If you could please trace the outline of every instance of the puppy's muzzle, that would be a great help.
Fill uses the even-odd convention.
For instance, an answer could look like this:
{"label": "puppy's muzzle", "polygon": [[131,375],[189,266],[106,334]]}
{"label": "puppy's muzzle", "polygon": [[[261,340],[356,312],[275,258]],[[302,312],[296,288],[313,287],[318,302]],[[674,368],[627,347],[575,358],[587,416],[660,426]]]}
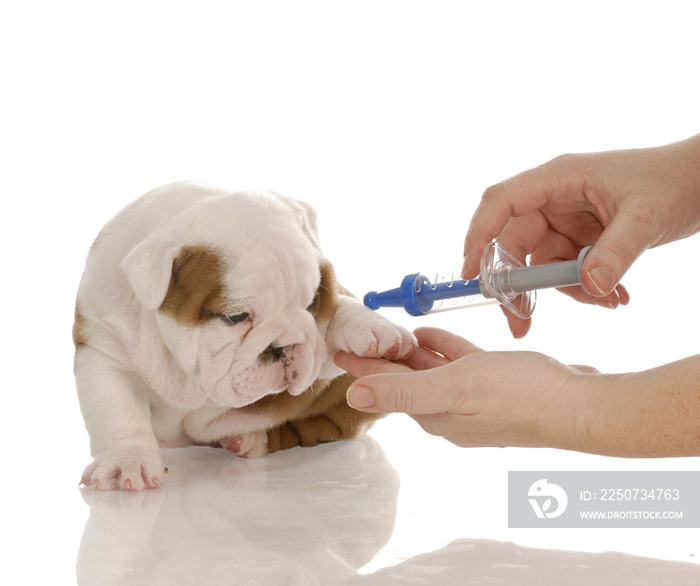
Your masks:
{"label": "puppy's muzzle", "polygon": [[294,354],[296,345],[282,346],[271,345],[259,356],[259,363],[263,366],[267,366],[278,363],[283,367],[284,373],[284,381],[287,385],[291,385],[299,376],[294,364]]}

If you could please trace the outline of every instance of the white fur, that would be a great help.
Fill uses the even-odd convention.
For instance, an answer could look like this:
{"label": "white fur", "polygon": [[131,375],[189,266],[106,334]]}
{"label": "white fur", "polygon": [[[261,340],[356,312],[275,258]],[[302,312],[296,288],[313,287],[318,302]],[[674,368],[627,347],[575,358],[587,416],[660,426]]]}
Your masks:
{"label": "white fur", "polygon": [[[87,343],[77,348],[75,366],[77,388],[94,458],[83,474],[83,482],[99,488],[150,489],[162,485],[164,468],[157,445],[182,445],[240,437],[247,456],[266,454],[265,429],[271,424],[264,415],[244,414],[235,410],[272,393],[300,394],[318,378],[328,378],[341,374],[331,359],[339,349],[362,354],[381,355],[398,344],[400,357],[406,356],[416,344],[412,335],[348,297],[340,296],[339,307],[329,323],[316,322],[306,308],[311,304],[320,281],[319,264],[327,262],[319,248],[315,212],[306,204],[270,192],[236,193],[192,183],[177,183],[154,190],[129,205],[104,227],[90,252],[76,302],[83,321],[82,334]],[[224,292],[230,303],[225,314],[250,313],[249,319],[232,327],[219,318],[197,327],[186,326],[158,310],[168,292],[173,264],[184,246],[203,246],[218,252],[225,264]],[[286,359],[263,365],[258,357],[272,344],[289,348]]]}

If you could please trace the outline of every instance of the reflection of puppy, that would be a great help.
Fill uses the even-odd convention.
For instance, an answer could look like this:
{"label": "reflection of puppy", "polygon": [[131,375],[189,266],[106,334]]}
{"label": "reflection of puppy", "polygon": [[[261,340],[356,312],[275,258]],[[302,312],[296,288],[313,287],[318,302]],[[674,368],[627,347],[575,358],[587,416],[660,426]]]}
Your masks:
{"label": "reflection of puppy", "polygon": [[105,226],[90,251],[78,294],[74,329],[76,384],[94,459],[84,472],[83,482],[97,488],[143,489],[161,486],[164,469],[157,445],[220,444],[241,456],[261,456],[280,449],[355,437],[369,427],[374,417],[351,410],[343,399],[351,378],[335,367],[331,358],[339,349],[367,356],[406,357],[416,345],[413,336],[344,294],[318,245],[315,214],[307,204],[272,193],[234,193],[189,182],[162,187],[133,202]]}
{"label": "reflection of puppy", "polygon": [[81,495],[90,508],[77,560],[78,583],[85,586],[108,583],[133,586],[174,585],[309,585],[344,584],[376,556],[392,535],[396,519],[399,478],[378,443],[368,435],[351,442],[338,442],[299,452],[292,458],[280,458],[278,453],[262,459],[233,459],[221,451],[203,448],[169,449],[163,451],[171,470],[166,491],[120,491],[115,495],[83,487]]}

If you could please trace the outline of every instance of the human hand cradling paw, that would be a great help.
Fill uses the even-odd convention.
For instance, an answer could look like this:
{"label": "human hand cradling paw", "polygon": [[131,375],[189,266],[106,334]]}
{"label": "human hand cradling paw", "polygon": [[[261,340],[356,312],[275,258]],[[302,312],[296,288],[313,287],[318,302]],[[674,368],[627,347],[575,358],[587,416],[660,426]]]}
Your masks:
{"label": "human hand cradling paw", "polygon": [[414,332],[420,345],[409,358],[400,363],[362,358],[345,353],[339,353],[335,360],[337,364],[359,378],[348,391],[347,398],[349,405],[364,412],[403,412],[409,414],[429,433],[442,436],[460,446],[546,446],[556,442],[557,436],[565,436],[576,423],[575,403],[569,391],[571,381],[579,376],[596,372],[591,368],[566,366],[542,354],[531,352],[485,352],[467,340],[443,330],[432,328],[420,328]]}
{"label": "human hand cradling paw", "polygon": [[401,362],[363,358],[343,353],[336,354],[335,363],[359,378],[346,392],[349,406],[366,413],[407,412],[429,433],[443,437],[462,447],[492,446],[549,447],[622,457],[669,457],[700,453],[700,441],[697,435],[697,383],[695,373],[700,372],[700,355],[644,371],[621,374],[602,374],[588,366],[567,366],[545,355],[532,352],[486,352],[459,336],[434,328],[419,328],[414,332],[420,345],[409,358]]}

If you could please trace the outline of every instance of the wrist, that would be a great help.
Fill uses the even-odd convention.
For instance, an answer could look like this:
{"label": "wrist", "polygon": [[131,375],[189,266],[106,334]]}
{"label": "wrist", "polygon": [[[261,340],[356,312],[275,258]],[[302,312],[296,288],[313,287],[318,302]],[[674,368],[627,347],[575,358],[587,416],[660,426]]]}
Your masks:
{"label": "wrist", "polygon": [[676,159],[677,163],[676,167],[671,166],[679,182],[681,201],[687,202],[686,210],[689,215],[690,224],[688,232],[679,236],[682,237],[697,233],[700,229],[700,133],[676,144],[678,155]]}
{"label": "wrist", "polygon": [[611,436],[615,437],[617,423],[614,419],[618,410],[609,404],[616,396],[616,389],[624,375],[614,375],[584,372],[576,372],[566,382],[558,395],[558,406],[554,407],[561,413],[555,435],[550,438],[550,445],[556,448],[589,453],[611,455]]}
{"label": "wrist", "polygon": [[677,362],[640,372],[615,375],[579,375],[571,378],[569,392],[573,416],[570,442],[557,447],[617,457],[656,457],[697,456],[700,452],[700,438],[698,434],[698,414],[700,410],[700,356],[695,356]]}
{"label": "wrist", "polygon": [[697,134],[683,141],[688,149],[688,153],[692,163],[695,165],[698,170],[698,174],[700,174],[700,134]]}

